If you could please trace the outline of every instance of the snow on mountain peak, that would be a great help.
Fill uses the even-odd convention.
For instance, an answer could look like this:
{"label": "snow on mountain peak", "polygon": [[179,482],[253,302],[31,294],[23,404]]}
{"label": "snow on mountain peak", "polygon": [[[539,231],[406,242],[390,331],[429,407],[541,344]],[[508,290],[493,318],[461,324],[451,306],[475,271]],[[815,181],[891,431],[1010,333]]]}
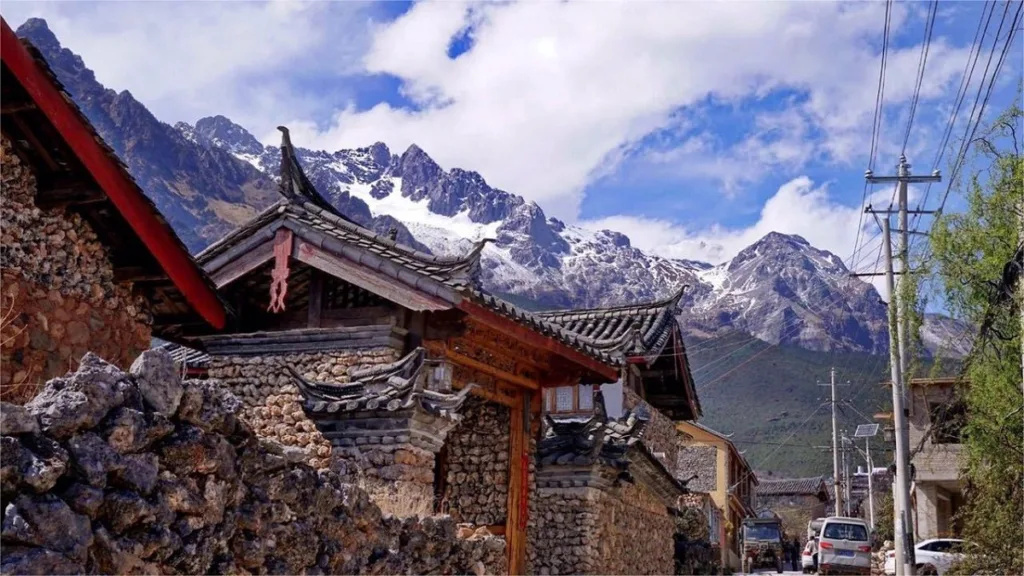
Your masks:
{"label": "snow on mountain peak", "polygon": [[[413,144],[396,156],[380,141],[369,147],[331,152],[297,149],[299,157],[314,184],[340,209],[362,221],[399,222],[407,229],[408,240],[435,253],[462,254],[483,237],[497,240],[483,250],[483,280],[490,290],[531,300],[544,308],[589,307],[657,299],[687,283],[680,318],[691,331],[706,335],[724,329],[741,329],[769,342],[797,344],[814,350],[838,349],[881,352],[887,348],[886,309],[872,286],[851,277],[839,256],[813,247],[801,236],[771,232],[721,265],[657,257],[635,248],[625,234],[610,230],[591,230],[546,217],[541,207],[516,195],[490,187],[479,173],[457,168],[445,172],[422,148]],[[276,147],[258,145],[248,132],[221,116],[178,127],[184,136],[226,150],[272,176],[276,173],[280,155]]]}

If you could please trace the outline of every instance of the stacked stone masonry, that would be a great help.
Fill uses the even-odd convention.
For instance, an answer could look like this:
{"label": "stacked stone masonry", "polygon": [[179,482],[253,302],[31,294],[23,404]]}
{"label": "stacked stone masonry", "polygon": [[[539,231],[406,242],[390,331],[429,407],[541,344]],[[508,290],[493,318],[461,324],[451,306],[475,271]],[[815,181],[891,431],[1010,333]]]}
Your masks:
{"label": "stacked stone masonry", "polygon": [[624,410],[635,411],[640,405],[644,408],[651,419],[643,432],[643,442],[658,458],[668,470],[674,471],[678,457],[679,441],[679,435],[672,420],[656,409],[645,401],[631,389],[624,387]]}
{"label": "stacked stone masonry", "polygon": [[542,488],[537,495],[539,512],[535,519],[534,556],[531,569],[536,574],[671,574],[674,570],[674,543],[675,523],[664,505],[641,486],[624,484],[611,490],[603,490],[591,487],[563,488]]}
{"label": "stacked stone masonry", "polygon": [[[390,348],[240,357],[211,357],[208,377],[220,380],[243,404],[242,417],[259,436],[301,449],[308,455],[310,464],[315,468],[327,468],[331,466],[332,446],[302,409],[302,398],[286,368],[290,366],[309,380],[326,383],[348,383],[347,370],[352,367],[363,367],[391,362],[397,359],[398,352]],[[376,468],[382,465],[370,461],[369,457],[350,458],[348,468],[340,471],[346,475],[353,474],[365,467]]]}
{"label": "stacked stone masonry", "polygon": [[36,180],[30,169],[21,163],[7,137],[0,141],[0,313],[0,383],[3,400],[22,402],[31,397],[45,381],[76,368],[78,360],[89,350],[102,354],[120,366],[127,366],[142,351],[149,347],[151,318],[148,303],[140,296],[133,295],[130,284],[116,284],[108,253],[88,223],[77,214],[60,209],[42,210],[35,206]]}
{"label": "stacked stone masonry", "polygon": [[680,446],[678,454],[677,477],[684,480],[696,475],[686,486],[692,491],[710,493],[715,491],[717,487],[717,450],[715,446],[710,446],[693,444]]}
{"label": "stacked stone masonry", "polygon": [[0,519],[0,573],[191,574],[304,574],[503,573],[505,568],[503,539],[477,534],[461,540],[451,517],[400,519],[383,515],[360,488],[342,483],[336,472],[315,469],[294,458],[296,452],[258,438],[240,417],[241,402],[215,381],[179,381],[169,355],[162,351],[144,352],[128,374],[92,355],[83,358],[77,373],[53,380],[26,406],[0,405],[0,493],[5,504]]}
{"label": "stacked stone masonry", "polygon": [[458,521],[476,526],[505,525],[507,513],[510,424],[510,409],[498,404],[487,402],[479,398],[469,398],[462,409],[463,419],[457,427],[449,433],[447,446],[447,478],[444,502],[448,512]]}

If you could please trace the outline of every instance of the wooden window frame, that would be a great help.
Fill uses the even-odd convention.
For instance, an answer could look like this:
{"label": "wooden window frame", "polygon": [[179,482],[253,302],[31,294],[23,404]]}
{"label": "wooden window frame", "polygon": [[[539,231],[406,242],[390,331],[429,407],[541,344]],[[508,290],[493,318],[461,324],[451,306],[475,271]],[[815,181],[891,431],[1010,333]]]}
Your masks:
{"label": "wooden window frame", "polygon": [[[595,407],[595,403],[592,398],[590,408],[580,408],[580,391],[585,387],[589,389],[593,399],[594,391],[594,385],[586,384],[577,384],[573,385],[545,388],[543,392],[544,394],[544,412],[547,414],[559,415],[590,414],[594,412]],[[564,388],[572,388],[572,408],[565,410],[558,410],[557,405],[557,390]]]}

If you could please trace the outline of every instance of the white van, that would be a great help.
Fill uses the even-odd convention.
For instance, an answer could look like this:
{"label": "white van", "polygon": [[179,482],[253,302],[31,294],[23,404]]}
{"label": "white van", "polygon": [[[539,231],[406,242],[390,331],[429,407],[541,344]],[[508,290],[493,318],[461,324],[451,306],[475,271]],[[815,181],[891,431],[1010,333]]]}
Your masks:
{"label": "white van", "polygon": [[870,530],[868,524],[860,518],[838,517],[829,517],[823,523],[818,542],[818,574],[845,574],[870,575],[872,558],[871,553]]}

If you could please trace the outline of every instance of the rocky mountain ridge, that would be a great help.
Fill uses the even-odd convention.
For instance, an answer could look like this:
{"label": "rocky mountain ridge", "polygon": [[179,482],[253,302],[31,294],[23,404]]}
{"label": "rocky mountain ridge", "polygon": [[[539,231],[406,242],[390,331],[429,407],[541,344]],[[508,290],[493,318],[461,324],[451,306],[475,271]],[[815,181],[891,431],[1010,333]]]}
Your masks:
{"label": "rocky mountain ridge", "polygon": [[[415,144],[400,154],[394,154],[380,141],[366,148],[331,152],[300,149],[298,153],[313,182],[340,208],[362,200],[375,216],[390,215],[403,222],[418,240],[435,253],[459,253],[468,250],[471,242],[487,236],[497,240],[484,250],[484,281],[491,290],[521,299],[541,308],[587,307],[658,298],[686,283],[689,287],[680,314],[692,334],[707,337],[733,328],[772,343],[794,344],[813,350],[840,350],[884,353],[888,347],[886,306],[873,286],[853,277],[838,255],[815,248],[801,237],[772,232],[720,265],[659,257],[634,248],[626,235],[610,230],[589,230],[547,217],[538,205],[506,191],[490,187],[478,173],[457,169],[445,171]],[[224,116],[200,119],[194,127],[180,122],[178,128],[196,142],[224,150],[272,175],[278,168],[279,154],[277,146],[263,146],[250,134]],[[923,332],[928,350],[937,350],[960,328],[946,318],[930,314]],[[963,349],[948,350],[948,354],[962,355]]]}
{"label": "rocky mountain ridge", "polygon": [[[297,152],[312,182],[343,214],[381,234],[396,228],[399,241],[435,253],[465,253],[473,241],[486,237],[497,240],[483,251],[484,281],[487,288],[521,305],[538,308],[592,307],[659,298],[685,284],[690,286],[681,305],[681,318],[692,335],[706,338],[723,331],[742,330],[771,343],[795,344],[812,350],[847,350],[879,353],[887,349],[886,307],[872,286],[852,278],[838,256],[812,247],[801,237],[772,233],[720,265],[658,257],[634,247],[627,236],[611,230],[590,230],[548,217],[538,204],[490,186],[479,173],[455,168],[446,171],[415,144],[397,155],[381,142],[364,148],[331,152],[301,149]],[[33,42],[47,59],[62,82],[193,251],[202,248],[277,199],[274,182],[279,164],[279,148],[262,144],[250,133],[224,116],[205,117],[194,124],[163,124],[126,91],[119,94],[102,86],[78,55],[61,46],[43,20],[31,19],[17,33]],[[943,340],[957,325],[933,318],[926,320],[925,338]],[[942,342],[925,342],[935,350]]]}

